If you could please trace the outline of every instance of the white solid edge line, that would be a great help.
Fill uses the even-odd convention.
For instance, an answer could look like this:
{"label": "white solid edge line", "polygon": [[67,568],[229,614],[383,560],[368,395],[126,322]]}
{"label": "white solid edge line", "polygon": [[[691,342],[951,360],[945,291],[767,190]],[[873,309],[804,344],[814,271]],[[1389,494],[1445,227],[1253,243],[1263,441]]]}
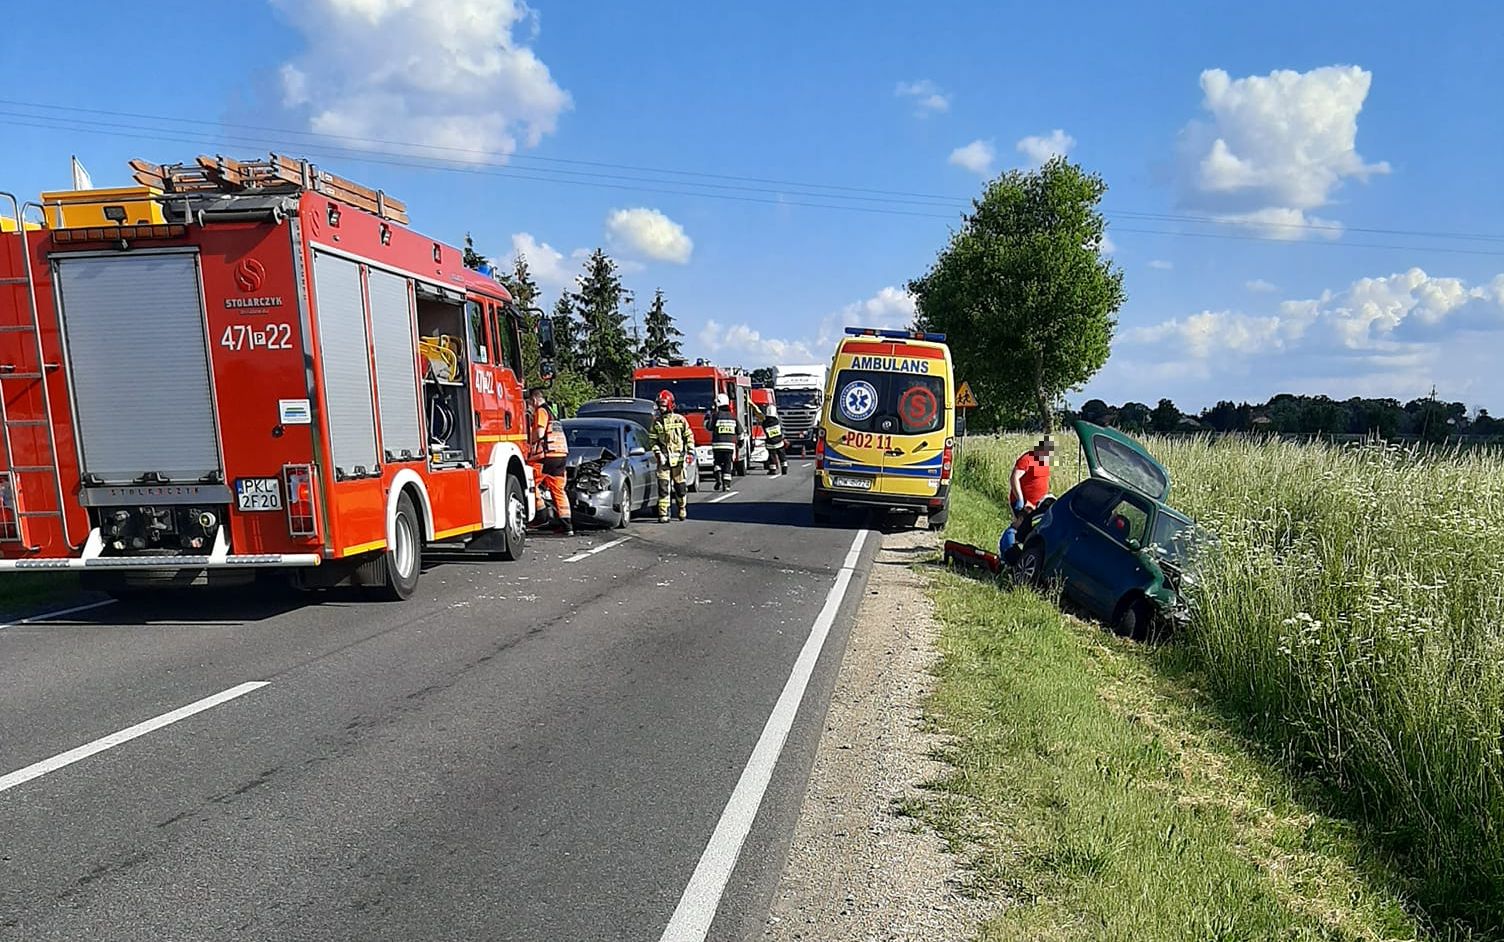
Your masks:
{"label": "white solid edge line", "polygon": [[118,600],[112,599],[104,600],[28,617],[9,623],[0,624],[0,630],[61,617],[114,604]]}
{"label": "white solid edge line", "polygon": [[845,596],[868,531],[863,528],[857,534],[786,683],[669,922],[659,942],[702,942],[707,937],[744,843],[750,831],[824,645]]}
{"label": "white solid edge line", "polygon": [[718,497],[712,499],[709,503],[718,503],[737,495],[739,491],[732,491],[725,493]]}
{"label": "white solid edge line", "polygon": [[579,561],[629,541],[633,537],[627,536],[613,540],[594,548],[578,553],[573,556],[567,558],[565,562],[570,563]]}
{"label": "white solid edge line", "polygon": [[154,731],[268,685],[265,681],[254,681],[241,684],[121,730],[60,754],[33,764],[0,777],[0,793],[7,790]]}

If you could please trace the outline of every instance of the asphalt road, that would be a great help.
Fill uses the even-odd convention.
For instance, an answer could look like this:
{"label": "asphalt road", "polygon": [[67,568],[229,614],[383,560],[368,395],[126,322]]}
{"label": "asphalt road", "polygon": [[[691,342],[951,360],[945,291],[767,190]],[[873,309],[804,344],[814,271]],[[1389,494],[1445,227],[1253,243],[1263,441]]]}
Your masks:
{"label": "asphalt road", "polygon": [[[374,603],[348,591],[301,597],[168,596],[146,603],[116,603],[64,618],[0,627],[0,940],[510,940],[661,939],[683,897],[705,851],[748,764],[834,584],[850,580],[784,746],[724,894],[699,892],[694,905],[714,907],[709,939],[744,939],[760,930],[787,849],[831,689],[877,538],[865,537],[851,575],[838,575],[859,531],[807,526],[810,470],[801,460],[786,478],[743,477],[728,500],[707,489],[694,496],[688,523],[634,523],[628,541],[585,555],[619,537],[616,531],[534,539],[519,564],[430,555],[417,597],[406,603]],[[264,685],[9,788],[4,776],[250,681]]]}

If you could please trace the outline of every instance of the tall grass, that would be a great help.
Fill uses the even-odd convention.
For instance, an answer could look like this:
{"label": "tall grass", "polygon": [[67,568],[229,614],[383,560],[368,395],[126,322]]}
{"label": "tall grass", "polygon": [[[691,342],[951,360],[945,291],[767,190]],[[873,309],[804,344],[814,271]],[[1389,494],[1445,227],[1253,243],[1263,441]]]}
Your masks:
{"label": "tall grass", "polygon": [[[1416,898],[1437,922],[1455,921],[1486,933],[1504,933],[1504,525],[1504,459],[1490,451],[1428,453],[1383,445],[1333,446],[1264,441],[1151,438],[1145,442],[1173,474],[1172,503],[1193,515],[1219,539],[1198,565],[1192,622],[1181,642],[1218,698],[1248,719],[1251,729],[1281,750],[1291,765],[1315,776],[1392,851],[1413,883]],[[1008,467],[1029,441],[1010,438],[969,441],[961,459],[961,480],[999,500],[1006,495]],[[1055,494],[1075,479],[1074,442],[1067,441],[1057,464]]]}

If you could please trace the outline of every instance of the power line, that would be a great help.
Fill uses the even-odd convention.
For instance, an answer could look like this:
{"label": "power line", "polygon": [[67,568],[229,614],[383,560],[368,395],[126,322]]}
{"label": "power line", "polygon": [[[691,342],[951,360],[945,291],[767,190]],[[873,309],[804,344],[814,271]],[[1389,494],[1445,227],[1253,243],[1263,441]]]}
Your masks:
{"label": "power line", "polygon": [[[396,141],[256,125],[252,125],[37,103],[0,98],[0,104],[37,109],[63,111],[217,127],[231,127],[288,136],[347,141],[365,150],[375,145],[444,152],[461,156],[448,159],[463,163],[476,163],[469,157],[495,158],[494,152],[480,149]],[[944,205],[967,204],[969,200],[951,196],[821,183],[811,183],[778,179],[596,161],[513,153],[508,159],[544,164],[561,164],[677,176],[769,184],[776,186],[870,194],[878,196],[907,198]]]}
{"label": "power line", "polygon": [[[461,166],[419,159],[402,159],[380,152],[301,145],[295,145],[304,154],[391,166],[454,173],[489,176],[535,182],[579,185],[632,192],[697,197],[772,205],[841,210],[890,215],[954,220],[959,216],[952,214],[924,213],[872,206],[817,203],[781,198],[761,198],[729,194],[585,180],[576,180],[534,175],[551,171],[529,168],[530,174],[503,167]],[[79,125],[39,122],[0,117],[0,124],[120,137],[198,145],[229,141],[251,141],[259,146],[266,143],[265,139],[223,135],[176,136],[159,132],[112,130]]]}
{"label": "power line", "polygon": [[[132,119],[254,131],[287,137],[350,142],[358,152],[374,151],[373,145],[460,155],[434,158],[460,164],[496,165],[493,152],[481,149],[388,140],[275,127],[62,105],[0,98],[0,104],[45,111],[58,111]],[[885,202],[946,208],[970,205],[969,199],[930,193],[789,180],[516,153],[507,156],[510,161],[540,164],[539,172],[567,173],[571,171],[544,169],[550,164],[591,167],[668,176],[680,176],[816,190],[835,191],[893,198]],[[1319,232],[1348,232],[1496,242],[1504,242],[1504,234],[1473,233],[1351,226],[1308,222],[1299,223],[1270,221],[1257,223],[1204,214],[1109,210],[1108,216],[1156,221],[1241,227],[1253,224],[1261,227]],[[697,186],[711,186],[680,181],[643,181],[639,178],[592,174],[610,179]],[[867,199],[826,193],[800,194],[835,199]],[[760,187],[735,186],[727,188],[769,193],[781,192]],[[47,118],[51,116],[4,112],[18,117]],[[110,125],[131,128],[136,125]]]}
{"label": "power line", "polygon": [[[93,109],[45,105],[1,99],[0,104],[221,128],[236,128],[312,139],[308,141],[290,141],[218,130],[213,133],[177,128],[154,128],[118,122],[0,110],[0,124],[187,144],[230,143],[260,146],[286,144],[314,156],[360,161],[381,165],[636,192],[717,199],[758,204],[853,211],[873,214],[956,220],[957,214],[921,212],[893,206],[944,207],[927,200],[946,200],[958,212],[968,201],[922,193],[787,181],[523,155],[510,157],[651,173],[698,176],[710,179],[779,183],[813,190],[821,187],[871,195],[848,195],[832,192],[794,193],[798,197],[854,202],[812,202],[764,187],[658,179],[547,167],[519,167],[491,162],[407,155],[355,146],[328,146],[319,140],[334,140],[481,155],[485,152],[460,148],[382,141],[343,135],[335,135]],[[1342,231],[1504,243],[1503,235],[1269,222],[1260,226],[1320,231]],[[1295,240],[1237,232],[1220,233],[1137,228],[1112,224],[1112,231],[1151,235],[1289,244]],[[1107,218],[1245,227],[1246,223],[1202,215],[1106,210]],[[1307,244],[1357,248],[1494,256],[1504,253],[1448,247],[1320,241]],[[891,199],[876,194],[893,194]]]}

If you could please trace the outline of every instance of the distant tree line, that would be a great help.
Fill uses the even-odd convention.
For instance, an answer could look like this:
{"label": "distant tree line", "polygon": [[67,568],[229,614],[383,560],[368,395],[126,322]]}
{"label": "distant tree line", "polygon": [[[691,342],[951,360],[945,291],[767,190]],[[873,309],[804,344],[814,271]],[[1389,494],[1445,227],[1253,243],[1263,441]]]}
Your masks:
{"label": "distant tree line", "polygon": [[1438,443],[1454,437],[1504,437],[1504,419],[1494,418],[1484,408],[1471,415],[1463,402],[1446,402],[1433,396],[1409,400],[1353,398],[1337,400],[1324,396],[1281,394],[1259,404],[1224,400],[1197,413],[1185,413],[1169,399],[1162,399],[1154,406],[1131,401],[1115,407],[1100,399],[1087,400],[1075,414],[1086,421],[1116,427],[1129,432],[1200,432],[1338,436],[1345,435],[1367,435],[1387,439],[1414,439]]}
{"label": "distant tree line", "polygon": [[[573,291],[562,292],[551,310],[555,340],[554,375],[550,383],[549,397],[563,414],[572,414],[580,403],[599,396],[630,395],[633,370],[654,359],[681,357],[681,333],[666,306],[663,290],[657,289],[640,331],[634,322],[629,327],[627,310],[635,298],[623,285],[616,261],[597,248],[585,261]],[[517,254],[511,272],[493,271],[494,278],[505,287],[531,321],[523,339],[524,381],[529,387],[542,384],[536,326],[541,290],[533,278],[525,255]],[[492,269],[489,259],[474,249],[472,238],[466,234],[463,263],[471,269]]]}

